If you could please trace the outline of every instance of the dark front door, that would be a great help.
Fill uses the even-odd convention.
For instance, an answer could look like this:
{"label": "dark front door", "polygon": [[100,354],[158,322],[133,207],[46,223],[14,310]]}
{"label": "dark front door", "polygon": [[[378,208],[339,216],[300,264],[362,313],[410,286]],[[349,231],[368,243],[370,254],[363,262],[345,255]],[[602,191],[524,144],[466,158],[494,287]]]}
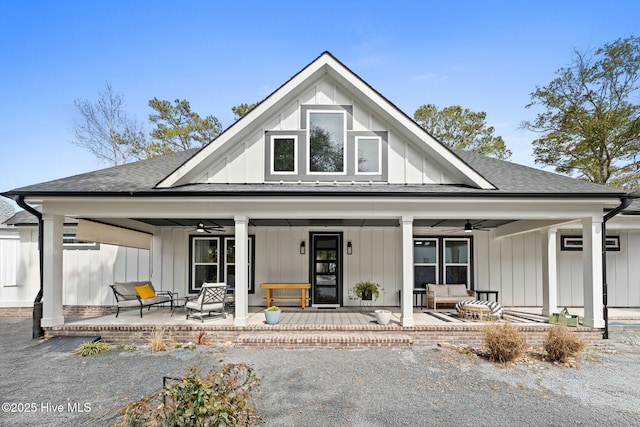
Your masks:
{"label": "dark front door", "polygon": [[315,306],[339,306],[341,302],[342,286],[342,233],[311,233],[312,248],[310,272],[313,298],[312,303]]}

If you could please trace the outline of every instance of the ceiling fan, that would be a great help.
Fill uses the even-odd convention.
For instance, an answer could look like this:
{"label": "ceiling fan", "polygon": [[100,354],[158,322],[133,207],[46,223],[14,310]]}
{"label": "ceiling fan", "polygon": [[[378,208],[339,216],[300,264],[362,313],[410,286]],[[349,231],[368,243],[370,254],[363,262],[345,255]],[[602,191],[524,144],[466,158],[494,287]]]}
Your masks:
{"label": "ceiling fan", "polygon": [[199,221],[197,224],[195,231],[198,233],[206,233],[211,234],[212,231],[220,232],[224,231],[224,227],[221,226],[213,222],[214,226],[209,226],[205,225],[203,221]]}
{"label": "ceiling fan", "polygon": [[472,224],[471,223],[469,220],[467,220],[464,226],[464,232],[466,233],[470,233],[474,231],[472,230],[489,231],[490,231],[490,229],[478,227]]}

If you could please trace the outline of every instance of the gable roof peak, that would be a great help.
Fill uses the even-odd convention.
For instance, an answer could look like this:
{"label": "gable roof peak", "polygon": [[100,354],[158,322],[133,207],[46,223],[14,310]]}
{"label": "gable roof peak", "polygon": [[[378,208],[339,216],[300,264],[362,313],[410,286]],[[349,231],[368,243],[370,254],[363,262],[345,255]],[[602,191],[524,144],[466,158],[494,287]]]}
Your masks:
{"label": "gable roof peak", "polygon": [[366,100],[381,117],[385,117],[389,123],[393,123],[410,139],[423,141],[427,150],[433,158],[455,171],[462,179],[464,184],[483,189],[495,189],[491,183],[445,146],[431,136],[411,118],[340,61],[330,51],[324,51],[314,60],[293,76],[261,102],[246,116],[236,122],[210,143],[157,184],[156,188],[169,188],[190,183],[213,157],[213,153],[224,149],[250,132],[253,123],[284,106],[297,90],[311,83],[326,74],[344,87]]}

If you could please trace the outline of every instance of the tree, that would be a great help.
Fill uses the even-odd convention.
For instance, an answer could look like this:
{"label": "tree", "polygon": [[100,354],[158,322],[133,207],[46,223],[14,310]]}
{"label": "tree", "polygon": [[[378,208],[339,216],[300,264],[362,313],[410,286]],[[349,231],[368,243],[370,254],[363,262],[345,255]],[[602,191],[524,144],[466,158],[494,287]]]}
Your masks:
{"label": "tree", "polygon": [[467,150],[504,160],[511,156],[511,151],[507,148],[501,136],[494,136],[494,128],[486,125],[486,112],[474,112],[456,105],[440,109],[432,104],[426,104],[417,109],[413,116],[417,123],[434,137],[445,145],[451,148]]}
{"label": "tree", "polygon": [[344,154],[343,147],[339,144],[334,143],[331,133],[319,126],[316,125],[311,127],[310,131],[309,154],[309,167],[311,172],[339,172],[343,171]]}
{"label": "tree", "polygon": [[537,105],[547,108],[545,112],[538,114],[535,120],[523,122],[522,127],[540,133],[541,137],[533,141],[535,162],[553,166],[558,173],[576,174],[581,178],[600,184],[605,184],[624,189],[630,189],[638,186],[640,179],[638,156],[640,152],[640,107],[637,103],[638,84],[640,77],[640,38],[633,37],[619,39],[598,49],[581,53],[576,51],[571,65],[556,72],[556,78],[546,86],[538,87],[531,95],[532,102],[526,107]]}
{"label": "tree", "polygon": [[249,112],[256,107],[257,104],[249,104],[243,103],[239,105],[231,108],[231,109],[234,114],[236,120],[237,120],[243,117]]}
{"label": "tree", "polygon": [[157,112],[149,116],[149,121],[157,126],[149,135],[155,140],[146,147],[146,157],[154,157],[160,155],[189,149],[195,146],[203,146],[213,141],[222,131],[222,126],[218,119],[212,115],[202,118],[196,113],[192,111],[189,102],[185,100],[176,99],[173,106],[169,101],[154,98],[149,101],[149,106]]}
{"label": "tree", "polygon": [[132,160],[142,158],[146,139],[141,124],[128,116],[125,110],[125,99],[120,93],[115,92],[110,84],[106,83],[105,91],[100,92],[97,101],[83,100],[74,100],[74,106],[80,116],[75,122],[71,132],[74,138],[72,142],[76,145],[87,149],[101,161],[115,165],[123,164]]}

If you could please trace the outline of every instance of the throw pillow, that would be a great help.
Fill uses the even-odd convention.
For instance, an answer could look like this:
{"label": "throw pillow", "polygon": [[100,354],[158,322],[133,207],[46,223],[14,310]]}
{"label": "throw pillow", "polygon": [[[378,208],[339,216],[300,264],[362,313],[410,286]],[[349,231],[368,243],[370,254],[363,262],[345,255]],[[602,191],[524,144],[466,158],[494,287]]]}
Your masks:
{"label": "throw pillow", "polygon": [[449,291],[448,290],[447,285],[435,285],[429,284],[431,285],[428,285],[430,290],[434,291],[437,298],[447,297],[449,295]]}
{"label": "throw pillow", "polygon": [[156,296],[154,289],[149,285],[151,284],[144,284],[146,285],[139,286],[135,286],[136,293],[140,296],[141,300],[142,299],[152,298]]}

